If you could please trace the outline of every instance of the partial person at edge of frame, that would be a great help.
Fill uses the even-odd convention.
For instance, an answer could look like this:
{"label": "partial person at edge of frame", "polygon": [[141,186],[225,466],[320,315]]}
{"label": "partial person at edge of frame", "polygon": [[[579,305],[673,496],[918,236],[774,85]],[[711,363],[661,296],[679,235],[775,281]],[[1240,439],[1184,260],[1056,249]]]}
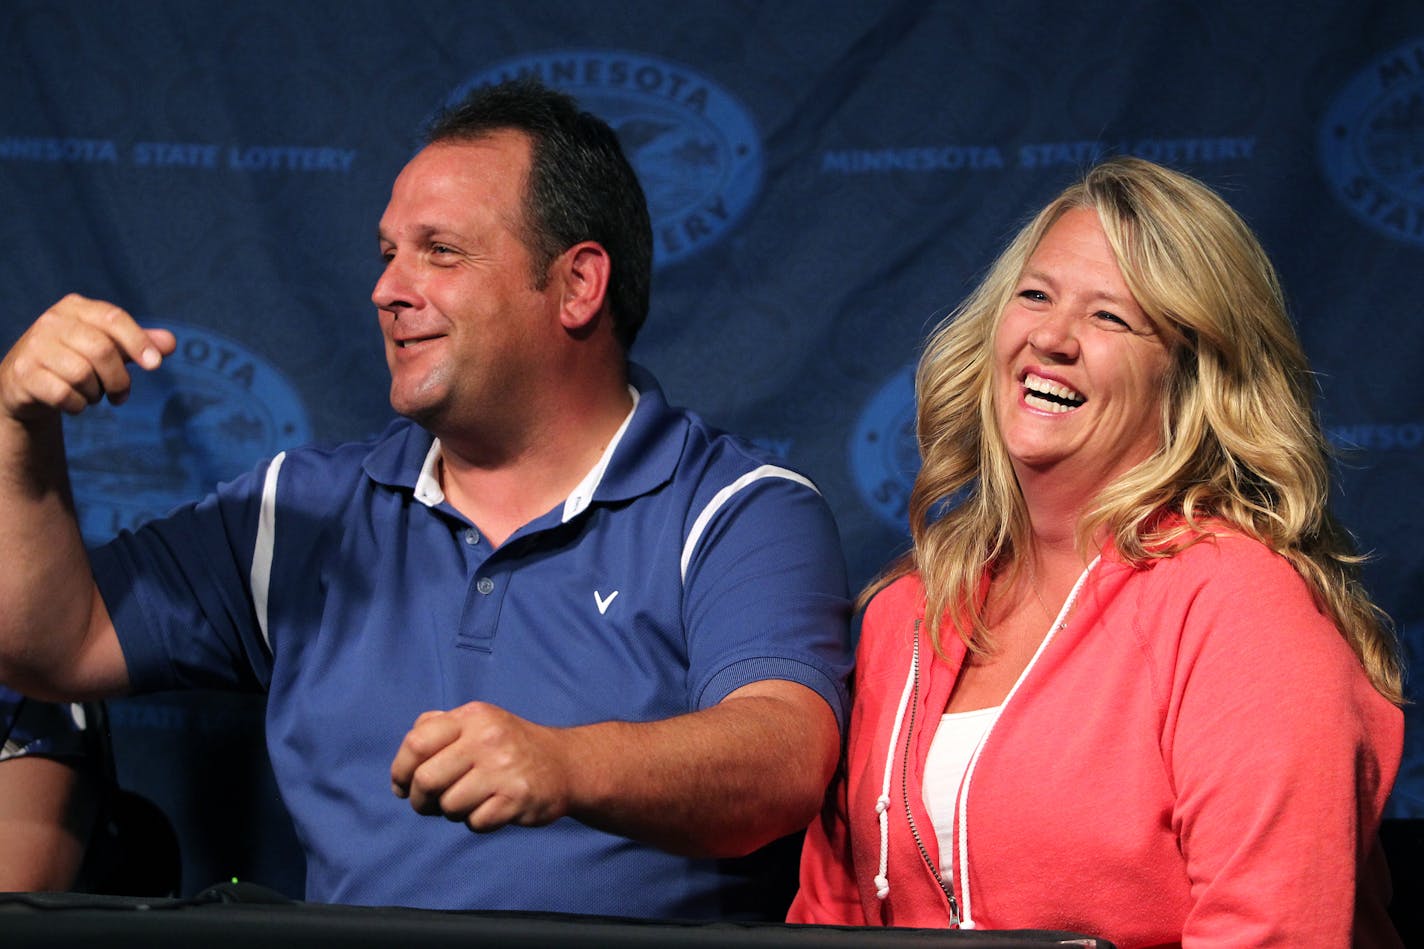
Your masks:
{"label": "partial person at edge of frame", "polygon": [[754,865],[740,858],[812,821],[839,755],[850,653],[844,556],[828,506],[808,479],[667,402],[652,376],[626,357],[649,306],[652,242],[646,199],[612,129],[565,96],[527,80],[481,89],[439,118],[395,181],[377,236],[384,269],[372,292],[399,419],[367,443],[288,450],[194,503],[86,553],[73,512],[64,467],[60,413],[127,396],[130,363],[151,371],[177,344],[169,331],[143,327],[118,306],[70,295],[39,317],[0,364],[0,548],[20,554],[0,577],[0,680],[38,695],[87,697],[191,687],[266,691],[268,745],[276,778],[306,854],[306,898],[321,902],[686,918],[783,916],[785,906],[757,906]]}
{"label": "partial person at edge of frame", "polygon": [[36,701],[0,686],[0,892],[25,891],[66,891],[76,886],[96,820],[99,777],[85,733],[88,727],[81,706]]}
{"label": "partial person at edge of frame", "polygon": [[1195,179],[1135,158],[1112,158],[1091,169],[1022,228],[972,295],[931,336],[917,370],[918,438],[923,464],[911,494],[912,550],[866,589],[847,758],[807,839],[791,922],[927,927],[1060,929],[1106,937],[1118,946],[1398,945],[1387,911],[1390,880],[1376,831],[1402,756],[1401,669],[1391,625],[1360,585],[1354,542],[1329,513],[1329,453],[1313,406],[1314,383],[1271,264],[1247,224],[1217,195]]}

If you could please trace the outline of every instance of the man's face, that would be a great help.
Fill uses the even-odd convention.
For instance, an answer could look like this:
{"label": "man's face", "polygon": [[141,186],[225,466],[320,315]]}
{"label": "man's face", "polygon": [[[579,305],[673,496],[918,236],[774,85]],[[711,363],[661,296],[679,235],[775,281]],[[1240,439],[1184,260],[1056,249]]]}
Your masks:
{"label": "man's face", "polygon": [[530,162],[530,142],[522,133],[500,130],[478,140],[433,144],[419,152],[398,176],[379,226],[379,246],[386,266],[373,291],[391,377],[390,401],[395,410],[439,434],[479,420],[486,426],[499,423],[497,414],[519,404],[520,390],[541,376],[535,369],[559,325],[557,288],[535,289],[531,255],[522,238],[523,198]]}

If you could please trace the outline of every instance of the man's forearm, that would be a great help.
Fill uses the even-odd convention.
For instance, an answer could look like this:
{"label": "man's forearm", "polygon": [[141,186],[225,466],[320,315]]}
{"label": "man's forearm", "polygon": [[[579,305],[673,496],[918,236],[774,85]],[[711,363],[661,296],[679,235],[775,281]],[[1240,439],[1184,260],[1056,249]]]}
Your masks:
{"label": "man's forearm", "polygon": [[655,722],[607,722],[569,728],[542,726],[480,701],[422,715],[404,739],[391,765],[392,790],[420,813],[460,821],[479,833],[510,825],[541,826],[568,815],[598,829],[646,842],[672,852],[701,857],[735,857],[806,826],[817,812],[841,747],[835,715],[824,699],[810,689],[790,681],[770,680],[744,686],[710,709]]}
{"label": "man's forearm", "polygon": [[837,760],[840,738],[834,714],[824,700],[807,688],[779,680],[747,686],[711,709],[655,723],[604,723],[569,730],[576,756],[570,814],[590,825],[690,856],[736,857],[805,827],[817,814]]}

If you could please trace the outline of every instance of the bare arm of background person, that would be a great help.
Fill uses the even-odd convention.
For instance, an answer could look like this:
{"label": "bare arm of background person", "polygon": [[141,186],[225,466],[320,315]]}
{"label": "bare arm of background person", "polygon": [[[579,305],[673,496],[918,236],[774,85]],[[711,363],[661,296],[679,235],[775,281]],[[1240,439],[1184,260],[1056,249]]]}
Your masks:
{"label": "bare arm of background person", "polygon": [[813,690],[789,681],[767,680],[742,687],[711,708],[654,723],[608,722],[570,728],[542,727],[485,703],[471,703],[448,711],[423,714],[404,741],[392,765],[393,789],[419,812],[466,823],[473,831],[490,831],[509,824],[539,826],[568,815],[594,827],[690,856],[735,857],[806,826],[818,811],[839,752],[839,733],[832,709]]}
{"label": "bare arm of background person", "polygon": [[63,891],[72,888],[81,867],[95,807],[94,793],[81,770],[70,762],[34,755],[24,755],[0,761],[0,891]]}
{"label": "bare arm of background person", "polygon": [[4,569],[0,571],[0,681],[40,698],[85,698],[120,692],[127,688],[127,671],[111,621],[93,580],[73,507],[62,436],[61,413],[77,414],[106,396],[116,405],[128,397],[131,362],[152,370],[176,347],[173,335],[165,330],[144,330],[120,307],[71,294],[46,311],[21,337],[0,363],[0,550],[4,550]]}

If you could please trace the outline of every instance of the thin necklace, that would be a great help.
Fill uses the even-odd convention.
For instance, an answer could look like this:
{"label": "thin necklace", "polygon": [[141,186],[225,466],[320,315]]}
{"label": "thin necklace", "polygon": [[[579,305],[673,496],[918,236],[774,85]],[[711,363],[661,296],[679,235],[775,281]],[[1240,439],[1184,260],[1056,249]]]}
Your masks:
{"label": "thin necklace", "polygon": [[1031,554],[1028,560],[1028,567],[1031,590],[1035,598],[1046,616],[1052,621],[1056,618],[1055,613],[1048,608],[1039,591],[1039,586],[1036,575],[1033,556]]}

